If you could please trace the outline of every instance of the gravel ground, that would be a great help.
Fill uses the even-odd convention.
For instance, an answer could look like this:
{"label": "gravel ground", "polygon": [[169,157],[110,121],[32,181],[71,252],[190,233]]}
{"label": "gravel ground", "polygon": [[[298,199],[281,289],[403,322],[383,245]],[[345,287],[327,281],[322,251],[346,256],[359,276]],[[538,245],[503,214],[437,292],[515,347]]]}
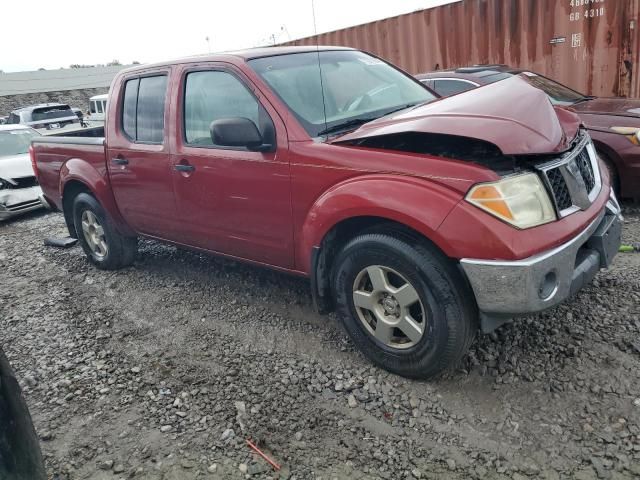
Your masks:
{"label": "gravel ground", "polygon": [[[135,267],[116,272],[102,272],[88,265],[79,247],[64,250],[42,247],[43,236],[65,234],[62,216],[50,213],[31,216],[0,226],[0,340],[22,383],[40,437],[51,479],[321,478],[559,479],[628,479],[640,477],[640,254],[619,254],[612,269],[600,273],[594,284],[567,304],[540,315],[521,319],[477,340],[457,371],[437,382],[413,382],[373,367],[356,351],[333,317],[321,317],[312,310],[308,285],[305,280],[144,241]],[[626,241],[640,241],[640,209],[627,207],[624,235]],[[251,438],[283,467],[277,474],[251,452],[244,440]]]}

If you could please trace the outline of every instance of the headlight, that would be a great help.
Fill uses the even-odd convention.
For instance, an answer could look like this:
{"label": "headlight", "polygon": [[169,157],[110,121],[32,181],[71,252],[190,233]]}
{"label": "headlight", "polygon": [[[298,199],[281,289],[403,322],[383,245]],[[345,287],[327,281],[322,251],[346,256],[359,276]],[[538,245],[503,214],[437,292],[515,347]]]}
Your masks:
{"label": "headlight", "polygon": [[467,201],[500,219],[518,228],[525,229],[554,221],[556,217],[552,203],[538,175],[530,173],[506,178],[496,182],[480,184],[473,187],[466,196]]}
{"label": "headlight", "polygon": [[630,141],[636,145],[640,145],[640,128],[632,127],[617,127],[610,127],[615,133],[621,134],[628,138]]}

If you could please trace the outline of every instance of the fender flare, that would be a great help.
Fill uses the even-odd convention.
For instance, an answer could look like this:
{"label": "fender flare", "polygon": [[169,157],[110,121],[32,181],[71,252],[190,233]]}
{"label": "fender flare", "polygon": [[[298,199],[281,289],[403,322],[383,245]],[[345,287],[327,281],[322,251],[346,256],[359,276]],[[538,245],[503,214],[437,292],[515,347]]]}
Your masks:
{"label": "fender flare", "polygon": [[301,271],[313,275],[312,266],[313,249],[321,246],[325,237],[337,225],[343,221],[359,217],[375,217],[396,222],[416,231],[432,242],[447,255],[449,250],[447,242],[438,232],[438,228],[462,198],[460,193],[436,183],[422,178],[399,175],[384,175],[377,174],[356,177],[339,183],[323,193],[314,203],[309,210],[300,231],[300,237],[297,243],[296,263]]}
{"label": "fender flare", "polygon": [[[108,177],[106,166],[102,165],[100,169],[95,168],[92,164],[84,160],[77,158],[71,158],[65,162],[60,171],[59,190],[60,198],[62,198],[62,205],[65,206],[64,192],[66,187],[72,182],[78,182],[86,187],[103,207],[110,217],[119,233],[126,236],[136,236],[135,232],[131,229],[120,214]],[[70,227],[68,218],[69,212],[64,212],[68,227]]]}

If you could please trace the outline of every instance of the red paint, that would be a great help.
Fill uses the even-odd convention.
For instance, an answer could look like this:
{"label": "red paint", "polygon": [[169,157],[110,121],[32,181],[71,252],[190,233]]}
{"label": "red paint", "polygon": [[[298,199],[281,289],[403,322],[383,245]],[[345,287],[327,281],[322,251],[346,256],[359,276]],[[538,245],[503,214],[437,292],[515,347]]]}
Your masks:
{"label": "red paint", "polygon": [[[402,223],[423,234],[451,258],[522,258],[562,243],[588,225],[602,207],[609,191],[608,184],[590,209],[546,225],[524,231],[510,227],[462,200],[472,184],[499,179],[494,171],[476,164],[425,155],[355,147],[342,143],[345,139],[368,136],[375,132],[438,131],[494,141],[507,151],[523,153],[549,153],[560,150],[573,136],[579,122],[568,111],[558,117],[547,101],[541,103],[538,91],[517,80],[509,83],[508,91],[488,88],[473,101],[473,109],[452,98],[368,124],[353,133],[325,142],[313,141],[270,89],[246,66],[246,58],[261,51],[244,53],[190,59],[154,66],[142,66],[119,73],[112,86],[106,130],[106,153],[100,145],[69,145],[41,142],[33,144],[40,182],[47,197],[60,209],[65,185],[72,180],[81,181],[93,192],[121,231],[130,231],[191,248],[218,253],[308,276],[312,247],[319,245],[328,231],[341,221],[363,216],[380,217]],[[277,139],[277,151],[267,153],[190,147],[184,144],[181,119],[183,83],[186,69],[217,67],[228,68],[238,75],[254,93],[274,121]],[[169,75],[165,114],[165,141],[163,145],[134,145],[120,131],[122,85],[129,77],[163,71]],[[177,172],[173,167],[179,163],[196,166],[195,172]],[[118,166],[111,160],[120,156],[130,161],[128,165]],[[269,49],[270,53],[287,53],[296,49]]]}

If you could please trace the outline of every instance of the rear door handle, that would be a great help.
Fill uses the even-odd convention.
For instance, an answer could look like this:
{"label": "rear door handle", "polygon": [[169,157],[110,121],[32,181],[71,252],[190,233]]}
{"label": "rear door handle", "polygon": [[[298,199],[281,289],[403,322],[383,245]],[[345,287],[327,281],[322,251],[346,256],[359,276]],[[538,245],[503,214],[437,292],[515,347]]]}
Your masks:
{"label": "rear door handle", "polygon": [[174,164],[174,169],[180,172],[191,172],[195,171],[195,166],[186,164],[176,164],[175,166]]}
{"label": "rear door handle", "polygon": [[128,165],[129,163],[130,162],[126,159],[121,157],[114,157],[116,158],[112,158],[112,162],[117,165]]}

